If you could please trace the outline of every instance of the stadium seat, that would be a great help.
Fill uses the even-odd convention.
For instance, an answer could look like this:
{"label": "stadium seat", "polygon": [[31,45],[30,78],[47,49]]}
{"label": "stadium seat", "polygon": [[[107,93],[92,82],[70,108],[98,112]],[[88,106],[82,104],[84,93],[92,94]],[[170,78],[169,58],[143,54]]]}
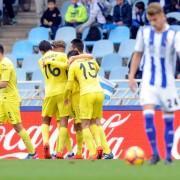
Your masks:
{"label": "stadium seat", "polygon": [[76,32],[75,28],[71,27],[61,27],[63,28],[59,28],[56,34],[55,40],[62,40],[66,42],[66,43],[71,41],[76,38]]}
{"label": "stadium seat", "polygon": [[174,18],[179,21],[180,21],[180,13],[178,12],[172,12],[167,14],[166,13],[167,18],[171,18],[169,17]]}
{"label": "stadium seat", "polygon": [[128,58],[128,61],[130,59],[134,51],[135,46],[135,42],[137,42],[133,39],[128,39],[130,40],[127,40],[121,43],[121,45],[119,49],[118,54],[123,58]]}
{"label": "stadium seat", "polygon": [[47,40],[48,42],[49,38],[49,30],[48,28],[40,27],[36,27],[32,29],[31,29],[28,35],[28,39],[34,46],[38,46],[39,44],[42,40]]}
{"label": "stadium seat", "polygon": [[110,74],[110,80],[112,80],[125,79],[127,74],[128,74],[128,67],[124,67],[121,66],[117,67],[113,69],[112,70]]}
{"label": "stadium seat", "polygon": [[110,71],[115,68],[118,67],[122,66],[121,65],[121,58],[118,54],[112,53],[113,54],[109,54],[103,57],[101,64],[101,68],[102,67],[104,71]]}
{"label": "stadium seat", "polygon": [[26,71],[23,69],[16,69],[17,80],[20,81],[26,81]]}
{"label": "stadium seat", "polygon": [[16,41],[13,46],[12,49],[12,54],[15,55],[20,58],[31,54],[33,53],[33,47],[32,43],[31,43],[27,40],[19,40],[21,41]]}
{"label": "stadium seat", "polygon": [[129,39],[130,37],[130,31],[128,27],[124,26],[120,26],[116,28],[111,31],[109,36],[109,40],[113,42],[114,44],[118,44],[123,42],[124,41]]}
{"label": "stadium seat", "polygon": [[[87,45],[92,45],[93,46],[94,45],[96,41],[85,41],[86,38],[89,32],[90,28],[88,27],[89,28],[85,28],[82,34],[82,39],[87,47]],[[103,34],[101,29],[99,27],[99,29],[101,33],[101,40],[103,38]]]}
{"label": "stadium seat", "polygon": [[101,58],[105,56],[106,55],[113,53],[114,51],[113,43],[111,41],[107,40],[98,40],[100,41],[96,41],[94,45],[92,53],[94,57],[99,58]]}
{"label": "stadium seat", "polygon": [[44,78],[40,70],[41,69],[38,69],[34,71],[32,76],[32,80],[35,81],[44,81]]}
{"label": "stadium seat", "polygon": [[171,25],[171,28],[176,31],[180,31],[180,25]]}
{"label": "stadium seat", "polygon": [[39,68],[38,61],[39,60],[41,56],[39,55],[31,55],[29,56],[28,56],[24,59],[23,64],[23,66],[22,66],[25,71],[28,72],[32,72],[38,69]]}
{"label": "stadium seat", "polygon": [[98,73],[100,77],[104,77],[105,76],[105,72],[103,68],[102,69],[102,65],[99,72],[100,73]]}

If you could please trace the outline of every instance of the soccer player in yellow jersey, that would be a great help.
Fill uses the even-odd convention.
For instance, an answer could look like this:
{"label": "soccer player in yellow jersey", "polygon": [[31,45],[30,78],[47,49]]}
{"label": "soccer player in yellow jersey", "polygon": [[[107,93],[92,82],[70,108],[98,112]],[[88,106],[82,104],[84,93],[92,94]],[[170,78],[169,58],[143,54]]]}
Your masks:
{"label": "soccer player in yellow jersey", "polygon": [[[60,40],[56,41],[53,41],[51,45],[52,45],[52,50],[55,52],[65,53],[66,45],[66,43],[64,41]],[[66,145],[68,153],[66,157],[68,159],[72,159],[74,156],[74,151],[73,153],[70,137],[68,132],[68,135],[66,141]],[[53,154],[55,157],[58,151],[59,138],[58,137],[56,144],[55,153]],[[57,63],[59,62],[54,62],[50,61],[47,63],[52,64],[53,62],[56,67],[56,63]],[[60,124],[58,122],[57,126],[59,130],[60,127]],[[57,65],[58,67],[58,64]]]}
{"label": "soccer player in yellow jersey", "polygon": [[27,132],[24,128],[21,121],[20,110],[20,97],[18,92],[17,85],[16,73],[14,67],[12,63],[8,58],[4,57],[4,49],[2,45],[0,45],[0,124],[3,124],[8,123],[12,124],[15,130],[19,135],[22,139],[27,149],[28,153],[26,159],[36,159],[37,155],[33,146],[31,142],[30,137]]}
{"label": "soccer player in yellow jersey", "polygon": [[[74,61],[71,65],[69,69],[68,78],[68,83],[66,87],[66,92],[65,97],[69,98],[69,95],[72,91],[73,85],[76,80],[78,81],[80,88],[80,102],[79,106],[80,112],[80,117],[82,125],[83,139],[90,153],[90,158],[94,158],[93,159],[97,157],[98,159],[102,157],[102,150],[100,137],[99,130],[96,128],[92,133],[91,124],[91,120],[94,119],[101,119],[102,117],[102,111],[104,96],[104,94],[99,82],[99,79],[97,78],[98,70],[99,72],[99,67],[95,60],[90,60],[86,61],[82,60],[77,60],[79,61]],[[82,42],[80,45],[79,43],[79,50],[80,48],[83,52],[84,46]],[[94,138],[99,141],[95,143]],[[96,144],[97,146],[97,152],[96,149]]]}
{"label": "soccer player in yellow jersey", "polygon": [[43,56],[39,61],[40,68],[45,79],[45,97],[42,108],[43,123],[42,124],[42,132],[45,158],[51,158],[49,147],[49,128],[52,116],[56,116],[57,121],[60,125],[59,133],[58,152],[56,156],[56,157],[60,159],[63,159],[63,152],[67,137],[68,137],[68,132],[67,128],[68,124],[69,108],[69,106],[64,106],[64,92],[67,81],[67,67],[68,67],[66,54],[52,51],[52,49],[51,44],[47,41],[42,41],[39,46],[39,49],[43,55]]}
{"label": "soccer player in yellow jersey", "polygon": [[[97,134],[98,130],[99,131],[101,142],[101,143],[103,150],[104,154],[103,155],[103,159],[113,159],[114,156],[113,155],[107,142],[105,133],[101,124],[101,119],[93,119],[91,122],[90,128],[95,138],[95,140],[98,144],[99,140],[100,142],[99,137]],[[70,61],[72,62],[77,60],[84,60],[86,61],[91,60],[93,59],[92,55],[83,53],[83,43],[82,41],[78,39],[74,39],[71,43],[72,45],[71,49],[78,51],[79,55],[71,57]],[[100,144],[99,145],[100,147]]]}

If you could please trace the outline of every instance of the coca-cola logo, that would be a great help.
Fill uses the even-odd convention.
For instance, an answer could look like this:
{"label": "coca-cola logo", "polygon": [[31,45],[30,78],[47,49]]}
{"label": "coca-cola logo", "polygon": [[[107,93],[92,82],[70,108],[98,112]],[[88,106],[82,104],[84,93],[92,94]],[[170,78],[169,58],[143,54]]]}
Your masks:
{"label": "coca-cola logo", "polygon": [[[142,144],[135,144],[137,139],[134,139],[133,144],[130,144],[129,139],[131,132],[132,125],[131,125],[134,120],[131,113],[123,114],[115,112],[116,113],[110,113],[107,118],[103,118],[102,121],[103,127],[106,133],[108,142],[110,146],[115,157],[116,158],[122,157],[123,152],[130,146],[138,145],[140,146],[146,141],[146,137],[142,137]],[[1,145],[0,159],[7,158],[24,158],[26,155],[25,151],[26,149],[22,140],[19,138],[14,129],[8,127],[8,128],[4,126],[0,126],[0,147]],[[27,130],[30,135],[32,142],[37,150],[38,154],[42,157],[42,144],[41,129],[40,125],[36,125],[32,123],[28,118],[28,126]],[[180,159],[180,151],[179,147],[180,137],[180,127],[178,127],[175,132],[174,145],[173,144],[172,154],[175,159]],[[51,154],[55,146],[56,141],[58,132],[54,122],[54,124],[50,126],[50,142]],[[69,127],[72,139],[73,151],[76,152],[76,144],[74,144],[75,140],[75,134],[73,126],[73,122],[71,119]],[[137,126],[137,133],[142,133],[142,129]],[[87,149],[84,149],[84,156],[87,157]],[[149,149],[148,145],[145,150],[146,151],[150,150]],[[129,127],[127,130],[124,128]]]}

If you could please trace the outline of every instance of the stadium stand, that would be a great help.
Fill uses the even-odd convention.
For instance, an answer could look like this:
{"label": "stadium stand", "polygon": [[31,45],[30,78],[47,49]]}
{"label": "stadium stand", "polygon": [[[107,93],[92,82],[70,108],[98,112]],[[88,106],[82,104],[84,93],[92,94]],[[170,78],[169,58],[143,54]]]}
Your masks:
{"label": "stadium stand", "polygon": [[[0,29],[0,42],[5,46],[7,54],[10,58],[17,69],[17,73],[21,94],[25,99],[27,94],[30,100],[30,94],[32,95],[33,102],[28,100],[29,104],[25,101],[23,101],[23,105],[36,104],[40,104],[40,100],[39,100],[42,95],[41,93],[37,94],[37,86],[39,91],[43,91],[43,78],[38,68],[38,64],[37,62],[40,56],[39,54],[35,54],[34,48],[38,46],[39,42],[42,40],[47,40],[51,41],[49,34],[50,33],[49,29],[37,26],[37,23],[34,4],[33,2],[31,12],[18,12],[17,17],[17,24],[12,27],[10,26],[2,26]],[[101,69],[99,73],[100,76],[108,78],[117,85],[114,93],[111,99],[105,102],[107,104],[115,105],[124,104],[137,104],[137,94],[132,94],[130,92],[126,78],[128,73],[128,67],[129,61],[133,53],[135,44],[135,40],[130,38],[130,28],[125,26],[120,26],[111,30],[103,29],[102,25],[101,27],[98,27],[101,33],[101,40],[95,41],[85,41],[89,31],[89,27],[85,29],[82,34],[82,39],[86,46],[93,45],[92,53],[95,58],[102,59],[101,64]],[[71,1],[64,1],[62,5],[59,7],[63,20],[63,22],[57,31],[55,39],[58,40],[64,40],[67,44],[66,48],[66,52],[68,52],[70,45],[70,41],[77,36],[75,28],[69,27],[64,27],[64,15]],[[172,17],[180,21],[180,12],[172,12],[167,14],[167,17]],[[176,24],[172,24],[172,28],[179,32],[180,29],[180,25]],[[128,2],[132,5],[133,8],[135,3],[140,1],[132,0]],[[120,44],[119,49],[115,49],[113,44]],[[142,0],[147,6],[149,0]],[[177,80],[177,87],[180,88],[180,84]],[[13,5],[16,9],[18,1]],[[113,4],[115,4],[115,1],[109,1]],[[36,96],[38,102],[34,101]],[[26,93],[31,91],[34,93]]]}

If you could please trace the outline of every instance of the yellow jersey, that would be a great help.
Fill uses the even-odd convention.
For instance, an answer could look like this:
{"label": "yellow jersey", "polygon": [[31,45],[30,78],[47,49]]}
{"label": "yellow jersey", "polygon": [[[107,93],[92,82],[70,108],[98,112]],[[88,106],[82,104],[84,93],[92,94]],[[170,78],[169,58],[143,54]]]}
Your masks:
{"label": "yellow jersey", "polygon": [[52,51],[48,51],[48,52],[44,54],[42,58],[39,60],[39,64],[40,68],[45,80],[45,97],[49,97],[64,93],[66,84],[67,82],[67,74],[68,62],[67,55],[64,53],[56,52]]}
{"label": "yellow jersey", "polygon": [[67,89],[65,90],[71,89],[72,91],[73,85],[74,84],[76,80],[77,81],[79,85],[80,89],[80,95],[83,95],[89,93],[99,92],[103,92],[102,88],[101,88],[98,76],[99,67],[96,61],[92,59],[92,60],[85,61],[87,60],[80,60],[76,61],[70,66],[68,74],[68,82]]}
{"label": "yellow jersey", "polygon": [[0,98],[9,97],[7,98],[14,99],[20,101],[20,98],[17,86],[17,79],[15,69],[12,62],[7,58],[5,56],[0,63],[0,81],[4,81],[8,82],[8,84],[6,88],[4,88],[0,89]]}

